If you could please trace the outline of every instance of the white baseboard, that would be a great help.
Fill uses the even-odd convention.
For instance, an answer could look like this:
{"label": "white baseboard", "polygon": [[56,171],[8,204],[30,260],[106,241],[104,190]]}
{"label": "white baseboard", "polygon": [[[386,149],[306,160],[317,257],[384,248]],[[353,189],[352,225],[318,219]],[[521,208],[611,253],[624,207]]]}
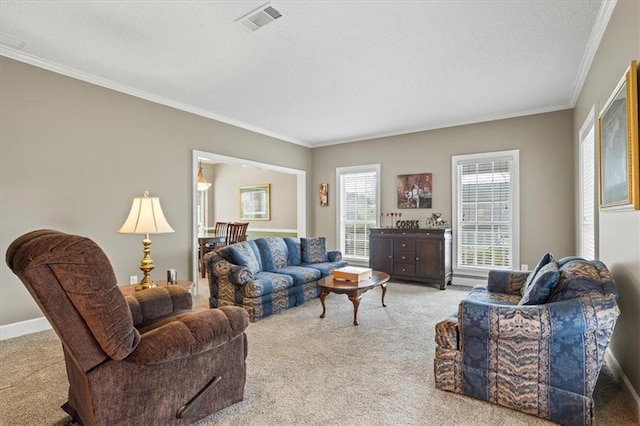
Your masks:
{"label": "white baseboard", "polygon": [[0,326],[0,340],[4,340],[46,330],[53,328],[45,317],[43,317],[33,319]]}
{"label": "white baseboard", "polygon": [[452,285],[457,285],[469,287],[471,288],[479,284],[486,284],[487,280],[486,277],[476,277],[456,276],[455,273],[452,279]]}
{"label": "white baseboard", "polygon": [[605,353],[605,361],[609,364],[614,375],[621,385],[622,392],[625,397],[635,416],[637,421],[640,422],[640,398],[627,377],[624,373],[615,357],[608,347]]}

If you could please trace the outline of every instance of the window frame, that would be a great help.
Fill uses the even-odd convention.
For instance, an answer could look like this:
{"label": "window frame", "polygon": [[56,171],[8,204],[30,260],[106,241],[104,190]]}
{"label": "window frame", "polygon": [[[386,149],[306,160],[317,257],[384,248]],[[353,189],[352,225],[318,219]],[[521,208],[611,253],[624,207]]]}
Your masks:
{"label": "window frame", "polygon": [[363,165],[340,167],[336,168],[337,197],[336,216],[336,238],[338,249],[342,252],[343,260],[358,264],[368,264],[369,259],[368,232],[366,238],[366,256],[352,256],[346,252],[346,242],[343,221],[343,217],[345,217],[344,194],[343,176],[360,173],[375,172],[376,176],[376,180],[375,223],[372,227],[379,227],[379,221],[381,196],[380,187],[381,179],[380,168],[380,164],[369,164]]}
{"label": "window frame", "polygon": [[507,160],[511,161],[510,174],[511,206],[511,230],[512,234],[511,247],[511,269],[519,269],[520,259],[519,239],[520,241],[519,210],[519,149],[480,153],[456,155],[451,157],[452,185],[452,255],[454,277],[463,277],[484,278],[488,276],[489,270],[495,268],[491,266],[485,267],[459,265],[459,242],[461,238],[459,218],[461,202],[460,197],[460,192],[459,166],[466,164],[474,164],[494,161]]}
{"label": "window frame", "polygon": [[578,156],[579,166],[578,185],[579,189],[578,194],[578,217],[577,224],[578,230],[577,234],[579,255],[582,257],[592,257],[585,253],[585,223],[585,211],[584,207],[585,199],[585,161],[584,156],[585,144],[589,139],[589,135],[591,135],[591,164],[592,186],[591,190],[593,203],[592,208],[593,214],[592,233],[591,237],[593,242],[593,259],[597,259],[599,254],[598,245],[599,234],[598,233],[598,217],[599,213],[598,202],[599,197],[597,177],[598,167],[596,148],[596,123],[595,106],[593,106],[587,116],[578,134]]}

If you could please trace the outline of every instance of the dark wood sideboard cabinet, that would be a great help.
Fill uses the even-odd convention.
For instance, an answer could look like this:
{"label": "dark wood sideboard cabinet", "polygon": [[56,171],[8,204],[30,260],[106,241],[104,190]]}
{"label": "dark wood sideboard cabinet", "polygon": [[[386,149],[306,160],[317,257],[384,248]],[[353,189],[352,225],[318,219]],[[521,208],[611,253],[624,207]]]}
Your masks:
{"label": "dark wood sideboard cabinet", "polygon": [[413,229],[391,228],[374,228],[370,230],[369,243],[369,265],[372,269],[386,272],[393,278],[402,280],[415,281],[433,284],[438,284],[441,290],[446,289],[446,285],[451,284],[452,276],[452,229]]}

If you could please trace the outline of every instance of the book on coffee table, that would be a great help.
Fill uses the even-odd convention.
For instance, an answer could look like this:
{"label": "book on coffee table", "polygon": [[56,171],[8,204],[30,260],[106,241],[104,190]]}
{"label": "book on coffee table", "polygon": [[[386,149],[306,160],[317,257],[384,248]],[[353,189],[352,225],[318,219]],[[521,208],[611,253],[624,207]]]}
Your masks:
{"label": "book on coffee table", "polygon": [[333,275],[334,279],[357,282],[369,279],[372,277],[372,269],[368,268],[351,266],[346,266],[341,268],[335,269]]}

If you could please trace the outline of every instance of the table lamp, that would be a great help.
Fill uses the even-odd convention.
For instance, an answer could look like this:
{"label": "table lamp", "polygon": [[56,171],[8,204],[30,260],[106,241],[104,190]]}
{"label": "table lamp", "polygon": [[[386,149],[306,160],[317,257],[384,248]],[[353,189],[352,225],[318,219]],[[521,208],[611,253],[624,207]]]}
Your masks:
{"label": "table lamp", "polygon": [[139,286],[135,287],[137,291],[153,286],[153,281],[150,276],[150,272],[154,269],[153,261],[150,256],[150,249],[151,241],[148,234],[170,233],[174,231],[168,223],[162,211],[161,205],[158,197],[151,197],[146,190],[143,197],[134,197],[130,212],[123,226],[119,229],[118,233],[144,234],[143,245],[143,256],[140,267],[144,276]]}

